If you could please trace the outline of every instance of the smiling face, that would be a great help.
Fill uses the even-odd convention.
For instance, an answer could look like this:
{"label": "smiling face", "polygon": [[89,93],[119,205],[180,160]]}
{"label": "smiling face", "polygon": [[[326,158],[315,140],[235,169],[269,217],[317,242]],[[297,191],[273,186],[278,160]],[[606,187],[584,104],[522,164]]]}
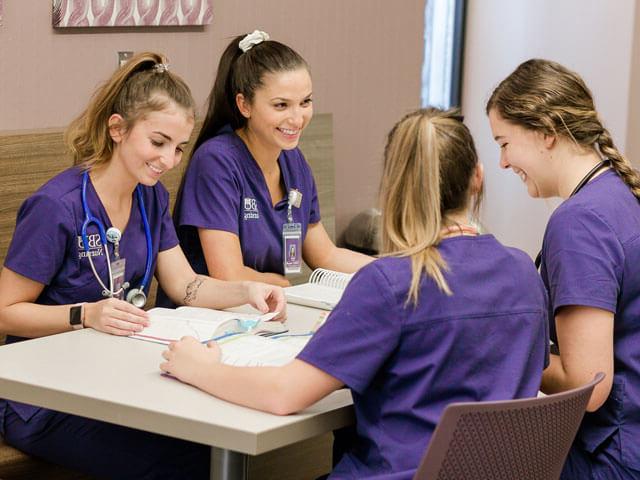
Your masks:
{"label": "smiling face", "polygon": [[253,142],[259,143],[262,148],[269,150],[289,150],[295,148],[298,144],[302,130],[307,126],[313,114],[312,97],[312,82],[308,71],[305,67],[293,70],[265,74],[262,79],[262,86],[256,90],[251,103],[239,93],[236,98],[237,105],[241,113],[247,120],[246,129]]}
{"label": "smiling face", "polygon": [[551,149],[554,143],[554,137],[548,136],[536,131],[526,129],[502,118],[495,108],[489,111],[489,120],[494,138],[500,147],[500,167],[506,169],[511,168],[521,179],[525,184],[530,196],[536,198],[546,198],[558,195],[557,182],[557,176],[552,168],[551,155]]}
{"label": "smiling face", "polygon": [[182,108],[171,102],[165,110],[150,112],[140,119],[128,130],[121,128],[123,118],[116,114],[112,115],[109,121],[111,138],[114,142],[114,149],[112,161],[119,161],[130,178],[138,183],[148,186],[153,186],[165,172],[175,167],[180,163],[184,149],[189,140],[194,124],[192,116]]}

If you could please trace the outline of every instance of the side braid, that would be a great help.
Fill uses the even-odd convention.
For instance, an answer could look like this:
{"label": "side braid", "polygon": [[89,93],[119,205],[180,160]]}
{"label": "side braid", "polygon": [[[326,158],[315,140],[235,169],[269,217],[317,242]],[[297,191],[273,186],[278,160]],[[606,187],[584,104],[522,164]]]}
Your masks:
{"label": "side braid", "polygon": [[614,144],[611,136],[607,129],[603,128],[602,132],[599,136],[597,142],[599,148],[604,157],[610,160],[613,168],[628,186],[636,198],[640,199],[640,175],[636,169],[634,169],[630,162],[618,151]]}

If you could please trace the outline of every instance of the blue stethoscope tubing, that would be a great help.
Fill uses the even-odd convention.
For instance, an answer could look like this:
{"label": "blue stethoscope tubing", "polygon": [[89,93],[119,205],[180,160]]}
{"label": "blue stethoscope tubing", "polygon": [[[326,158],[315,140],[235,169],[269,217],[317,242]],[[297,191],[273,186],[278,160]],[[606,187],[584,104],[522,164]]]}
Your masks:
{"label": "blue stethoscope tubing", "polygon": [[[127,283],[115,293],[113,289],[113,278],[110,258],[105,229],[101,221],[93,215],[88,205],[86,197],[87,186],[89,179],[88,170],[83,173],[81,194],[82,204],[84,215],[84,219],[81,230],[81,235],[84,249],[95,277],[103,289],[102,294],[106,297],[112,297],[121,293],[128,285]],[[141,284],[139,288],[130,289],[126,297],[127,301],[140,308],[144,306],[146,302],[146,295],[144,291],[150,279],[152,263],[152,242],[151,233],[142,193],[141,186],[137,184],[136,189],[136,193],[145,233],[147,250],[145,270],[144,276]],[[104,284],[97,273],[90,254],[87,233],[87,229],[91,224],[95,224],[99,232],[101,242],[104,247],[109,277],[109,288]]]}

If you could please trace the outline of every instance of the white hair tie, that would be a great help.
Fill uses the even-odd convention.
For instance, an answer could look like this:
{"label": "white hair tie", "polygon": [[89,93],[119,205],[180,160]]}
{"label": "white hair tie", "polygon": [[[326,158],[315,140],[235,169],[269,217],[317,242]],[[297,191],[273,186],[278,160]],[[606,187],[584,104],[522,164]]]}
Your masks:
{"label": "white hair tie", "polygon": [[153,67],[154,72],[159,73],[165,73],[169,71],[169,65],[165,63],[156,63]]}
{"label": "white hair tie", "polygon": [[239,47],[242,51],[244,53],[251,49],[254,46],[270,39],[269,35],[265,32],[257,30],[254,30],[253,32],[245,36],[239,43]]}

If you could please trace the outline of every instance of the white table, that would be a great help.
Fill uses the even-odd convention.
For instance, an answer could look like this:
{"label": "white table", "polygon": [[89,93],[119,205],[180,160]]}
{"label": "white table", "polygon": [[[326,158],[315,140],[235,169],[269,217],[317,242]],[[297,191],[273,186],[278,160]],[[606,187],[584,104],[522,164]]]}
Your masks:
{"label": "white table", "polygon": [[[271,415],[220,400],[174,379],[160,375],[161,352],[165,346],[101,333],[87,329],[37,339],[0,347],[0,398],[24,402],[82,416],[205,444],[212,446],[211,479],[247,478],[247,455],[256,455],[352,424],[354,420],[351,395],[346,389],[335,392],[299,414],[284,416]],[[319,310],[290,305],[288,309],[288,322],[293,332],[307,330],[319,316]]]}

